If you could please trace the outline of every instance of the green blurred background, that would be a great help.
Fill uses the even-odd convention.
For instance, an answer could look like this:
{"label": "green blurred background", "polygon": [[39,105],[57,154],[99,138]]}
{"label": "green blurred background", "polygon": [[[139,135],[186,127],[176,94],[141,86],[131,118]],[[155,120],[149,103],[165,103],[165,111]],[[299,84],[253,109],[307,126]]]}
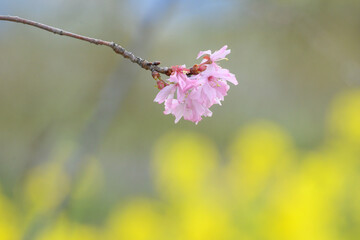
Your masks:
{"label": "green blurred background", "polygon": [[222,106],[213,106],[213,117],[204,119],[198,125],[182,120],[175,125],[173,116],[162,115],[163,107],[152,101],[158,92],[150,74],[107,48],[56,35],[24,25],[0,21],[0,240],[35,239],[47,240],[64,239],[178,240],[263,239],[289,240],[296,239],[360,239],[360,2],[356,0],[204,0],[194,1],[156,0],[142,1],[0,0],[0,14],[16,15],[88,36],[116,42],[138,55],[151,61],[159,60],[165,66],[186,64],[190,66],[197,62],[195,58],[200,50],[216,50],[226,44],[232,51],[223,65],[236,75],[240,85],[232,86]]}

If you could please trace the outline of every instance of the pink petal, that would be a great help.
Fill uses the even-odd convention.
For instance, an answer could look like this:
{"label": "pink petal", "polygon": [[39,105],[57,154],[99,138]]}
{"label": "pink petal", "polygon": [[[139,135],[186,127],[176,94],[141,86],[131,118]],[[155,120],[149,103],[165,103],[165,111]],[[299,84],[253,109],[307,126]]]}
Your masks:
{"label": "pink petal", "polygon": [[177,77],[179,85],[182,91],[185,91],[187,86],[187,84],[186,75],[185,77],[178,73],[177,75],[179,76]]}
{"label": "pink petal", "polygon": [[231,52],[230,48],[228,51],[227,48],[228,46],[226,45],[224,46],[220,49],[221,50],[216,51],[212,54],[211,55],[210,57],[212,61],[216,61],[222,59],[223,59]]}
{"label": "pink petal", "polygon": [[206,109],[205,110],[204,116],[209,117],[213,116],[212,115],[212,113],[208,108]]}
{"label": "pink petal", "polygon": [[179,102],[183,102],[185,100],[186,92],[182,91],[180,88],[177,88],[177,98]]}
{"label": "pink petal", "polygon": [[206,55],[211,55],[211,50],[206,50],[208,51],[200,51],[197,57],[198,60],[201,56]]}
{"label": "pink petal", "polygon": [[176,99],[168,99],[165,101],[165,105],[164,103],[165,107],[164,114],[167,115],[172,113],[173,109],[177,106],[178,102]]}
{"label": "pink petal", "polygon": [[216,90],[209,85],[209,83],[205,83],[203,87],[203,100],[206,106],[209,107],[213,104],[216,97]]}
{"label": "pink petal", "polygon": [[230,73],[229,70],[221,68],[216,71],[215,71],[212,73],[214,77],[216,77],[230,82],[234,84],[235,85],[239,84],[238,83],[234,74]]}
{"label": "pink petal", "polygon": [[178,83],[178,79],[176,71],[174,74],[170,75],[169,79],[168,80],[169,82],[174,83]]}
{"label": "pink petal", "polygon": [[175,117],[175,123],[179,122],[179,120],[183,117],[185,109],[185,104],[178,104],[176,108],[175,108],[173,113]]}
{"label": "pink petal", "polygon": [[170,84],[172,85],[169,85],[165,87],[161,90],[159,92],[154,100],[154,102],[158,102],[160,104],[164,102],[170,95],[174,93],[176,86],[174,84]]}

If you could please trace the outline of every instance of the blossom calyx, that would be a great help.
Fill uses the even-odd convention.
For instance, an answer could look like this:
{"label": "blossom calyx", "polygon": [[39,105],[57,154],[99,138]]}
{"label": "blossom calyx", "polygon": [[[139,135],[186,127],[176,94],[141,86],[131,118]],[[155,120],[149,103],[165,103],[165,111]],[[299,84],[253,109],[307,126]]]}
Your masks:
{"label": "blossom calyx", "polygon": [[161,80],[157,80],[156,84],[157,82],[157,87],[160,91],[161,90],[165,87],[169,85],[164,81],[160,79]]}
{"label": "blossom calyx", "polygon": [[161,78],[160,73],[156,71],[152,71],[152,77],[156,80],[162,79]]}
{"label": "blossom calyx", "polygon": [[201,72],[205,71],[207,67],[205,64],[199,64],[201,65],[196,64],[191,68],[190,69],[190,74],[192,75],[196,75],[200,73]]}

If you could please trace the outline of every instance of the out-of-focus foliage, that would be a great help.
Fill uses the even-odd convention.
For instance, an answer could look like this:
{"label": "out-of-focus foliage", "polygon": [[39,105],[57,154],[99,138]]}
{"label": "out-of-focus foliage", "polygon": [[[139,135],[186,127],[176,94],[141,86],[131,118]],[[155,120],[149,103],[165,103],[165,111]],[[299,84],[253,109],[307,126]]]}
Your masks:
{"label": "out-of-focus foliage", "polygon": [[[221,156],[217,147],[206,135],[178,131],[165,134],[154,145],[152,163],[156,192],[152,197],[133,196],[113,205],[104,221],[98,225],[82,223],[73,218],[66,211],[62,212],[40,232],[37,239],[118,239],[131,240],[180,239],[195,240],[228,239],[315,239],[357,239],[359,235],[360,215],[360,191],[357,184],[360,180],[360,140],[358,124],[354,123],[359,120],[360,90],[341,93],[333,102],[329,112],[329,124],[323,144],[309,151],[297,149],[288,133],[278,125],[267,121],[257,121],[239,129],[232,143],[228,147],[228,156]],[[64,165],[58,158],[31,170],[24,190],[25,202],[16,203],[3,193],[0,194],[0,239],[9,240],[19,239],[30,224],[25,216],[52,212],[52,208],[63,200],[63,193],[68,183],[68,179],[62,172]],[[78,190],[74,194],[75,200],[86,202],[85,193],[98,189],[103,179],[101,168],[96,159],[92,159],[79,182]]]}
{"label": "out-of-focus foliage", "polygon": [[1,239],[19,239],[21,235],[22,227],[20,224],[20,214],[15,207],[6,196],[4,196],[1,190],[3,189],[0,189],[0,235]]}

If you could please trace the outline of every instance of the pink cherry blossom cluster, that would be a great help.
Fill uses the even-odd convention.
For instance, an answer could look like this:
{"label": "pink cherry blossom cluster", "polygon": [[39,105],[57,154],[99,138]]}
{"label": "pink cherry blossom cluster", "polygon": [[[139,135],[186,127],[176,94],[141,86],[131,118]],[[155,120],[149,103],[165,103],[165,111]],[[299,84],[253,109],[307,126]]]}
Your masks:
{"label": "pink cherry blossom cluster", "polygon": [[212,116],[212,112],[209,109],[212,105],[217,104],[221,105],[221,101],[223,101],[230,87],[227,82],[229,81],[235,85],[238,84],[234,74],[230,73],[229,70],[221,68],[217,62],[224,59],[230,52],[226,45],[219,50],[212,53],[210,50],[206,51],[200,51],[197,58],[198,59],[202,56],[204,56],[202,61],[199,65],[195,65],[191,69],[187,69],[185,65],[172,67],[172,72],[170,76],[166,81],[161,80],[157,80],[158,88],[161,89],[154,100],[160,104],[164,102],[165,108],[164,114],[171,114],[175,116],[175,124],[182,118],[197,123],[202,120],[202,117],[208,117]]}

